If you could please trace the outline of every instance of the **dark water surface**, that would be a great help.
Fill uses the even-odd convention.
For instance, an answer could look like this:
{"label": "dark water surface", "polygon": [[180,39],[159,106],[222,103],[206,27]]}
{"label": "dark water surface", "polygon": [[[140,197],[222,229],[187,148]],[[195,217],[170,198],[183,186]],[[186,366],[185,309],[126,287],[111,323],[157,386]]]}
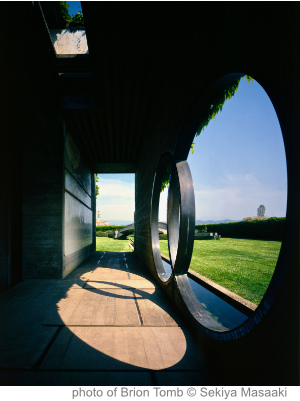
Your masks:
{"label": "dark water surface", "polygon": [[[222,299],[207,289],[192,279],[188,278],[195,295],[201,305],[206,311],[209,315],[219,323],[228,329],[233,329],[242,324],[248,317],[242,313]],[[162,261],[165,270],[168,275],[171,275],[172,271],[170,264],[163,260]]]}

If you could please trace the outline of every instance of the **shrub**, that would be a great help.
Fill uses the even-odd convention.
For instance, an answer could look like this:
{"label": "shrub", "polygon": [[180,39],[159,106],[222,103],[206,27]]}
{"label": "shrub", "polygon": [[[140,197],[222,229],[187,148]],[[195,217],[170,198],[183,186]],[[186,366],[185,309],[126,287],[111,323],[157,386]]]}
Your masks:
{"label": "shrub", "polygon": [[98,231],[97,233],[96,231],[96,236],[99,237],[108,237],[108,234],[105,232]]}
{"label": "shrub", "polygon": [[127,236],[135,234],[134,233],[134,229],[132,229],[127,231],[126,230],[126,234]]}
{"label": "shrub", "polygon": [[198,233],[207,233],[207,226],[206,225],[202,228],[197,230]]}
{"label": "shrub", "polygon": [[168,235],[167,234],[159,233],[159,239],[162,240],[167,240],[168,239]]}
{"label": "shrub", "polygon": [[[234,238],[254,239],[273,240],[282,241],[284,238],[285,228],[285,224],[286,218],[281,218],[273,217],[271,218],[263,219],[259,219],[244,221],[230,223],[208,224],[207,227],[209,232],[215,232],[223,237]],[[204,228],[204,225],[196,225],[195,228],[199,230]]]}
{"label": "shrub", "polygon": [[253,217],[247,217],[243,218],[243,221],[247,221],[260,220],[266,220],[269,218],[267,217],[255,216]]}
{"label": "shrub", "polygon": [[124,225],[119,226],[115,225],[117,226],[96,226],[96,232],[105,232],[109,231],[118,230],[125,227]]}

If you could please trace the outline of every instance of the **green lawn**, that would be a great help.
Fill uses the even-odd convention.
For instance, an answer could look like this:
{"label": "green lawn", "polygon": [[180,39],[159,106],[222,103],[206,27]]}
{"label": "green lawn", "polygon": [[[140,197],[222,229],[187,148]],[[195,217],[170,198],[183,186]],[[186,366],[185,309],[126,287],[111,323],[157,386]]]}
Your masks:
{"label": "green lawn", "polygon": [[116,239],[104,237],[96,237],[96,251],[101,251],[122,252],[129,252],[132,250],[131,249],[128,245],[129,241],[127,240]]}
{"label": "green lawn", "polygon": [[[276,266],[277,260],[282,242],[276,241],[248,240],[240,239],[222,238],[219,240],[196,240],[194,243],[194,249],[190,269],[191,269],[246,299],[256,304],[259,303],[266,291]],[[161,254],[168,255],[168,244],[166,240],[160,240]]]}

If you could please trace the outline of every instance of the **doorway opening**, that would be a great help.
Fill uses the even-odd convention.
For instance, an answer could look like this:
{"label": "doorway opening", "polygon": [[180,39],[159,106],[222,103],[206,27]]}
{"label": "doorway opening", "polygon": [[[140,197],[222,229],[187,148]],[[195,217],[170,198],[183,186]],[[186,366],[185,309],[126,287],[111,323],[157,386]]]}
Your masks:
{"label": "doorway opening", "polygon": [[114,174],[102,173],[97,175],[98,194],[96,198],[96,251],[123,252],[129,252],[133,250],[134,244],[134,221],[135,199],[135,174]]}

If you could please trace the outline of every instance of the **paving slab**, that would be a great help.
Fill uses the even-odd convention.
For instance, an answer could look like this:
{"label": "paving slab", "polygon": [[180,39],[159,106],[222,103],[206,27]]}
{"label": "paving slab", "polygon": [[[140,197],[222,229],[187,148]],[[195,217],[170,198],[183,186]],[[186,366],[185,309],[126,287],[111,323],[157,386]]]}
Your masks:
{"label": "paving slab", "polygon": [[[150,373],[146,372],[75,372],[69,371],[65,372],[43,371],[25,371],[8,370],[6,371],[0,371],[0,385],[5,386],[15,386],[16,384],[20,386],[85,386],[148,386],[152,385]],[[71,392],[74,389],[70,389],[70,397],[72,393]]]}
{"label": "paving slab", "polygon": [[137,290],[135,293],[139,310],[141,315],[142,321],[144,326],[185,326],[185,323],[182,318],[180,318],[171,304],[162,291],[156,288],[155,290],[148,289],[144,289],[141,291]]}
{"label": "paving slab", "polygon": [[102,267],[100,268],[96,268],[93,272],[89,272],[83,273],[79,278],[83,281],[99,281],[122,280],[129,280],[128,273],[126,269],[127,268],[122,269],[110,268],[106,267]]}
{"label": "paving slab", "polygon": [[13,368],[30,369],[34,367],[42,356],[47,347],[57,332],[57,327],[45,327],[35,323],[35,325],[27,327],[23,330],[22,335],[8,344],[6,339],[1,339],[0,344],[2,344],[0,356],[0,368]]}
{"label": "paving slab", "polygon": [[61,290],[57,292],[51,291],[41,291],[32,290],[27,293],[28,297],[21,296],[17,296],[13,299],[0,307],[0,312],[2,323],[0,326],[0,339],[10,338],[17,339],[22,336],[24,331],[29,330],[31,326],[35,326],[37,324],[42,325],[46,317],[50,314],[57,313],[56,302],[64,296],[66,290]]}
{"label": "paving slab", "polygon": [[102,288],[127,289],[133,288],[136,289],[155,289],[156,287],[153,283],[148,280],[144,279],[134,280],[136,279],[127,279],[123,280],[121,279],[117,279],[119,280],[114,280],[104,281],[106,280],[97,281],[91,280],[86,283],[84,287],[85,289],[92,288]]}
{"label": "paving slab", "polygon": [[203,354],[198,349],[198,344],[166,296],[149,275],[131,252],[125,253],[100,252],[93,255],[63,280],[26,280],[0,295],[0,385],[124,385],[189,385],[206,383],[206,366]]}
{"label": "paving slab", "polygon": [[192,371],[170,372],[154,372],[155,381],[158,386],[174,386],[174,383],[176,383],[176,386],[206,386],[211,385],[210,377],[207,371]]}
{"label": "paving slab", "polygon": [[[3,371],[0,371],[0,385],[3,386],[16,386],[14,385],[23,386],[31,386],[36,375],[36,372],[34,371],[25,370],[21,371],[17,370],[7,370]],[[46,378],[45,383],[47,383],[47,379]]]}
{"label": "paving slab", "polygon": [[[71,376],[68,385],[85,386],[148,386],[152,385],[151,377],[149,373],[145,372],[71,372]],[[52,384],[56,385],[55,378]]]}
{"label": "paving slab", "polygon": [[120,289],[115,290],[113,289],[85,289],[80,292],[72,291],[67,299],[61,300],[58,304],[58,311],[59,317],[65,325],[124,325],[135,326],[140,324],[134,296],[132,291]]}
{"label": "paving slab", "polygon": [[42,369],[69,370],[128,370],[145,369],[158,370],[171,368],[175,369],[202,369],[204,364],[204,359],[200,352],[194,339],[187,330],[177,327],[64,327],[60,332],[40,367]]}

